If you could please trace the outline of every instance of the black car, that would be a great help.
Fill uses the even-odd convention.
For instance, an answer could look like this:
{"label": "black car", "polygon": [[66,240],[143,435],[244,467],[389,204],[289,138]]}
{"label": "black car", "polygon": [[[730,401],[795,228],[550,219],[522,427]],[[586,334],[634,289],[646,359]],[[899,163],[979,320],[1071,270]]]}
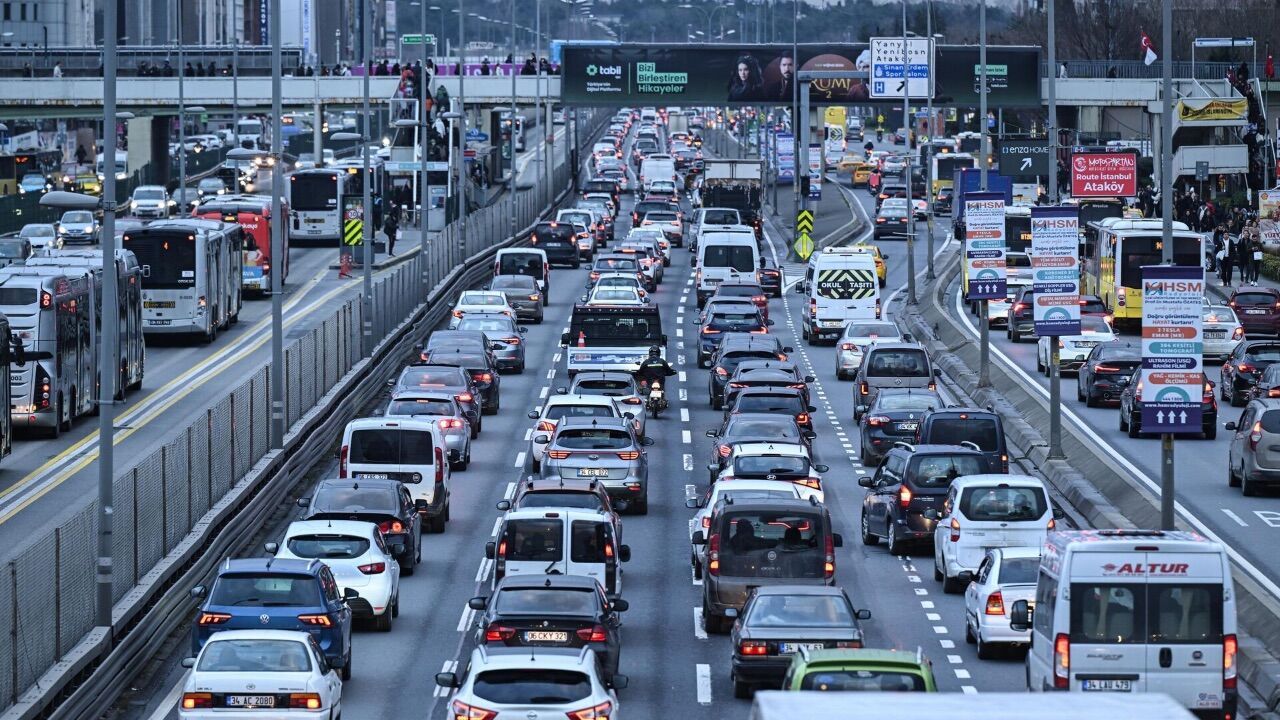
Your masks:
{"label": "black car", "polygon": [[1034,331],[1033,308],[1034,294],[1032,285],[1027,285],[1019,291],[1010,304],[1007,317],[1006,330],[1006,335],[1009,340],[1016,343],[1021,342],[1024,336],[1035,337]]}
{"label": "black car", "polygon": [[896,442],[910,442],[914,439],[921,420],[929,410],[945,406],[936,390],[920,388],[886,388],[880,392],[859,419],[860,439],[860,458],[864,466],[872,467],[879,464]]}
{"label": "black car", "polygon": [[388,546],[400,544],[404,551],[397,557],[404,575],[413,575],[416,564],[421,561],[421,537],[420,514],[408,489],[399,480],[364,478],[351,479],[328,479],[320,481],[311,497],[298,498],[297,504],[305,509],[303,520],[350,520],[374,523],[380,527]]}
{"label": "black car", "polygon": [[1261,398],[1280,398],[1280,365],[1272,365],[1265,370],[1262,375],[1249,394],[1249,400]]}
{"label": "black car", "polygon": [[399,377],[390,383],[392,397],[404,392],[427,391],[447,391],[453,393],[470,424],[472,437],[478,436],[482,423],[482,409],[483,399],[472,376],[463,368],[455,365],[414,364],[403,369]]}
{"label": "black car", "polygon": [[975,448],[950,445],[913,445],[902,443],[890,450],[874,476],[860,476],[858,484],[869,489],[863,499],[861,517],[861,537],[864,545],[876,545],[881,537],[886,539],[889,552],[894,555],[903,555],[911,544],[927,544],[932,548],[935,520],[926,517],[925,512],[941,508],[952,481],[960,476],[985,474],[988,462],[982,452]]}
{"label": "black car", "polygon": [[[1141,367],[1133,371],[1128,384],[1123,389],[1120,399],[1119,429],[1126,432],[1130,438],[1138,438],[1143,434],[1142,425],[1142,396]],[[1205,439],[1212,440],[1216,438],[1217,428],[1217,400],[1214,394],[1214,384],[1202,372],[1203,391],[1201,403],[1202,422],[1201,431]]]}
{"label": "black car", "polygon": [[620,597],[608,597],[595,578],[577,575],[513,575],[500,579],[491,596],[474,597],[467,603],[471,609],[484,612],[477,619],[476,644],[526,648],[590,648],[596,653],[610,678],[617,673],[621,650],[620,613],[627,609],[628,603]]}
{"label": "black car", "polygon": [[471,377],[475,387],[475,393],[482,398],[482,411],[486,414],[496,414],[500,406],[500,387],[501,379],[492,356],[488,354],[457,349],[423,351],[421,359],[424,364],[441,365],[452,365],[465,369]]}
{"label": "black car", "polygon": [[719,473],[723,469],[725,460],[730,456],[734,445],[753,442],[784,442],[800,444],[810,447],[810,434],[803,431],[793,417],[759,413],[744,413],[728,417],[719,429],[708,430],[706,434],[715,440],[712,447],[708,468],[710,481],[714,482]]}
{"label": "black car", "polygon": [[749,360],[785,360],[787,354],[794,350],[788,346],[782,347],[776,336],[750,333],[729,333],[724,336],[711,359],[708,387],[708,398],[712,409],[722,409],[724,399],[724,390],[730,376],[732,376],[741,362]]}
{"label": "black car", "polygon": [[618,202],[620,193],[617,180],[605,178],[595,178],[587,181],[581,186],[581,193],[584,198],[587,194],[598,193],[608,193],[612,198],[616,206]]}
{"label": "black car", "polygon": [[640,227],[643,220],[649,212],[679,212],[678,204],[674,206],[668,199],[646,199],[634,203],[632,214],[632,227]]}
{"label": "black car", "polygon": [[566,265],[576,269],[581,266],[581,259],[577,245],[577,234],[574,226],[570,223],[553,222],[538,223],[533,230],[530,240],[533,247],[544,251],[550,264]]}
{"label": "black car", "polygon": [[794,416],[803,433],[814,433],[811,413],[816,412],[816,407],[808,405],[802,391],[792,388],[782,388],[770,387],[744,389],[735,395],[732,403],[724,406],[724,418],[726,422],[731,415],[750,413],[762,413]]}
{"label": "black car", "polygon": [[724,392],[724,400],[726,404],[733,401],[733,396],[746,388],[788,388],[800,391],[806,405],[810,404],[810,398],[808,384],[814,382],[815,378],[808,375],[802,376],[795,362],[788,360],[758,360],[752,359],[741,361],[727,382]]}
{"label": "black car", "polygon": [[1131,346],[1114,343],[1105,343],[1095,346],[1086,358],[1077,375],[1077,398],[1089,407],[1096,407],[1104,403],[1119,403],[1122,391],[1128,384],[1133,371],[1141,366],[1141,350]]}
{"label": "black car", "polygon": [[951,215],[954,196],[954,189],[951,187],[940,188],[934,199],[934,211],[935,215]]}
{"label": "black car", "polygon": [[929,412],[921,419],[913,443],[917,445],[960,445],[971,444],[983,452],[987,461],[986,473],[1006,475],[1009,471],[1009,451],[1006,443],[1002,416],[990,410],[975,408],[938,406],[935,410]]}
{"label": "black car", "polygon": [[1238,344],[1224,362],[1221,372],[1220,393],[1221,398],[1228,401],[1233,406],[1243,406],[1249,393],[1267,368],[1280,361],[1280,341],[1272,340],[1247,340]]}
{"label": "black car", "polygon": [[760,284],[767,294],[772,297],[778,298],[782,297],[782,275],[776,263],[770,258],[766,258],[762,256],[760,262],[760,267],[758,271],[759,280]]}
{"label": "black car", "polygon": [[751,590],[738,622],[731,631],[732,660],[731,675],[734,685],[734,697],[741,699],[749,698],[758,684],[778,689],[791,664],[792,657],[802,648],[859,648],[863,646],[863,633],[858,620],[870,619],[870,611],[856,609],[842,588],[817,585],[774,585]]}
{"label": "black car", "polygon": [[429,335],[425,344],[421,347],[420,358],[425,359],[425,354],[431,351],[450,350],[459,350],[465,352],[481,352],[492,356],[496,343],[488,337],[485,332],[478,330],[456,330],[436,330]]}

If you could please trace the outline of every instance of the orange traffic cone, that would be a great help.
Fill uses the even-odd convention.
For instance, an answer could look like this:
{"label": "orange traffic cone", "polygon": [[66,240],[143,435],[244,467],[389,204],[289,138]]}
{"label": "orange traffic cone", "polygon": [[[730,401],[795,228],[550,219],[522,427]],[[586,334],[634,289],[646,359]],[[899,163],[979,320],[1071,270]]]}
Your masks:
{"label": "orange traffic cone", "polygon": [[340,266],[338,276],[339,279],[352,277],[351,271],[352,267],[352,257],[350,253],[343,253],[340,257]]}
{"label": "orange traffic cone", "polygon": [[580,331],[578,336],[577,345],[579,348],[585,347],[585,335],[583,331]]}

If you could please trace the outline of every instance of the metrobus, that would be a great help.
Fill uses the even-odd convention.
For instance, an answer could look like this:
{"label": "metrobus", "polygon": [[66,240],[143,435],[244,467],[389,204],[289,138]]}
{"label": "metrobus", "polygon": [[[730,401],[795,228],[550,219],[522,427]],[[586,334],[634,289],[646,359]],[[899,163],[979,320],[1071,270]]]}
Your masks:
{"label": "metrobus", "polygon": [[142,298],[145,334],[196,334],[211,342],[216,339],[217,332],[237,321],[242,305],[243,228],[236,224],[213,220],[189,219],[156,221],[123,235],[122,246],[135,254],[142,271]]}
{"label": "metrobus", "polygon": [[[244,231],[242,251],[243,290],[263,293],[270,292],[272,265],[271,259],[271,197],[255,195],[223,195],[201,204],[192,212],[195,217],[239,224]],[[289,232],[281,232],[282,252],[280,266],[282,287],[286,283],[289,267]],[[288,217],[288,204],[282,200],[282,217]]]}
{"label": "metrobus", "polygon": [[1006,252],[1030,254],[1032,244],[1030,207],[1010,205],[1005,207],[1005,228]]}
{"label": "metrobus", "polygon": [[[117,382],[116,400],[123,400],[127,390],[141,389],[145,368],[145,347],[142,312],[142,271],[135,255],[130,250],[117,249],[115,253],[117,270],[117,321],[119,338],[118,345],[120,375]],[[101,287],[102,249],[55,250],[52,254],[27,259],[27,267],[51,267],[64,268],[67,272],[82,271],[95,277],[94,287]],[[95,305],[97,312],[91,328],[94,348],[100,348],[102,337],[102,307],[99,301]]]}
{"label": "metrobus", "polygon": [[940,189],[953,186],[955,172],[960,169],[976,167],[976,161],[973,155],[966,153],[947,152],[942,154],[934,155],[931,162],[931,192],[935,198]]}
{"label": "metrobus", "polygon": [[70,430],[75,419],[94,411],[98,373],[97,354],[93,346],[94,318],[100,310],[100,278],[76,268],[10,266],[0,270],[0,311],[8,318],[13,332],[24,347],[33,348],[43,358],[9,370],[11,421],[15,427],[40,428],[53,437]]}
{"label": "metrobus", "polygon": [[[1144,266],[1161,264],[1163,251],[1162,222],[1158,219],[1138,219],[1109,218],[1089,224],[1097,237],[1090,256],[1083,258],[1083,293],[1099,296],[1117,325],[1140,326],[1142,319],[1142,270]],[[1173,222],[1173,264],[1177,266],[1203,268],[1203,236],[1188,229],[1185,223]]]}
{"label": "metrobus", "polygon": [[918,153],[916,165],[923,167],[927,165],[931,157],[957,152],[957,144],[955,140],[949,139],[935,139],[920,143],[918,147]]}
{"label": "metrobus", "polygon": [[650,347],[657,346],[665,353],[666,337],[662,330],[659,310],[656,305],[630,306],[614,306],[575,304],[571,317],[569,331],[561,336],[561,345],[566,347],[567,368],[570,375],[585,371],[614,370],[634,373],[647,356]]}
{"label": "metrobus", "polygon": [[966,131],[958,133],[956,137],[958,152],[963,153],[977,154],[981,152],[981,134],[977,132]]}
{"label": "metrobus", "polygon": [[1124,202],[1118,198],[1068,198],[1061,201],[1065,205],[1073,205],[1077,207],[1079,216],[1080,257],[1082,261],[1092,255],[1097,239],[1097,233],[1094,224],[1108,218],[1124,218]]}
{"label": "metrobus", "polygon": [[331,167],[295,171],[287,176],[287,200],[290,210],[287,236],[291,242],[326,245],[340,243],[342,239],[343,209],[348,199],[352,197],[352,175],[344,169]]}

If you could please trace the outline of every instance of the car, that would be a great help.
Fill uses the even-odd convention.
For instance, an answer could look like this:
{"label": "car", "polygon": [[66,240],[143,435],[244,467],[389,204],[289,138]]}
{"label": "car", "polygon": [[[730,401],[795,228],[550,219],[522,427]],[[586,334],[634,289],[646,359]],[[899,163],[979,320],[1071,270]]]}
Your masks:
{"label": "car", "polygon": [[623,417],[566,417],[558,422],[553,433],[536,435],[534,441],[545,446],[540,470],[543,479],[560,478],[598,479],[612,499],[626,500],[629,511],[642,515],[648,512],[649,488],[647,446],[654,444],[652,439],[639,437],[630,419]]}
{"label": "car", "polygon": [[854,376],[855,384],[853,392],[854,408],[854,420],[860,419],[861,414],[858,407],[870,407],[876,393],[886,387],[936,389],[936,371],[924,346],[905,338],[900,342],[878,341],[867,347],[863,354],[862,362]]}
{"label": "car", "polygon": [[572,223],[551,221],[537,223],[530,236],[531,245],[542,250],[546,253],[548,263],[564,265],[576,269],[580,267],[581,263],[577,231]]}
{"label": "car", "polygon": [[290,560],[267,557],[262,558],[226,559],[219,567],[210,587],[195,585],[191,590],[191,596],[200,602],[191,630],[191,655],[197,656],[208,641],[217,633],[241,630],[282,630],[303,632],[315,639],[329,664],[340,669],[343,681],[351,678],[353,612],[348,602],[359,597],[355,590],[341,591],[330,567],[317,560]]}
{"label": "car", "polygon": [[1021,293],[1023,289],[1031,285],[1031,280],[1027,278],[1008,278],[1006,282],[1006,298],[995,298],[988,300],[986,322],[991,329],[1008,323],[1009,315],[1009,309]]}
{"label": "car", "polygon": [[58,232],[55,225],[43,223],[30,223],[23,226],[17,237],[30,243],[33,251],[40,251],[48,249],[57,249],[63,246],[64,239]]}
{"label": "car", "polygon": [[619,673],[609,678],[599,657],[591,648],[547,648],[532,654],[527,648],[491,647],[484,645],[473,650],[462,674],[451,672],[436,673],[435,679],[437,686],[450,690],[449,713],[453,717],[487,719],[534,716],[538,717],[611,718],[620,716],[618,699],[615,691],[628,687],[629,677]]}
{"label": "car", "polygon": [[994,548],[1015,546],[1040,547],[1060,516],[1050,500],[1047,488],[1040,479],[1027,475],[983,474],[957,478],[952,483],[942,507],[926,510],[926,515],[935,520],[934,546],[934,578],[941,582],[945,593],[960,593],[968,583],[961,572],[976,572],[986,552]]}
{"label": "car", "polygon": [[212,196],[223,195],[227,193],[227,188],[223,180],[217,177],[208,177],[202,179],[197,183],[196,188],[198,196],[202,199]]}
{"label": "car", "polygon": [[[1059,372],[1076,372],[1082,367],[1093,348],[1099,345],[1108,344],[1116,341],[1116,335],[1108,322],[1104,319],[1094,316],[1081,316],[1080,333],[1056,338],[1059,352]],[[1037,339],[1037,370],[1046,376],[1050,375],[1051,352],[1049,344],[1054,338],[1043,336]]]}
{"label": "car", "polygon": [[582,208],[570,208],[560,210],[556,216],[556,222],[570,224],[574,227],[580,259],[589,261],[593,258],[596,245],[604,239],[604,228],[603,221],[596,211]]}
{"label": "car", "polygon": [[[72,210],[64,213],[55,225],[58,239],[64,244],[80,243],[91,244],[97,243],[100,239],[101,227],[93,212],[82,210]],[[41,233],[42,238],[45,233]]]}
{"label": "car", "polygon": [[939,188],[934,199],[934,213],[939,216],[951,214],[955,194],[954,188],[950,186]]}
{"label": "car", "polygon": [[0,238],[0,268],[15,265],[21,265],[34,255],[34,250],[29,239],[14,237]]}
{"label": "car", "polygon": [[397,480],[369,478],[325,479],[320,481],[310,495],[299,498],[296,505],[304,509],[303,520],[353,520],[375,523],[389,545],[400,545],[400,552],[394,555],[401,565],[403,574],[410,575],[421,560],[421,543],[420,536],[423,531],[418,507],[405,485]]}
{"label": "car", "polygon": [[52,185],[45,176],[37,172],[29,172],[23,174],[18,184],[18,190],[20,194],[26,194],[31,193],[36,194],[45,192],[52,189]]}
{"label": "car", "polygon": [[873,467],[881,463],[886,453],[899,442],[911,442],[917,433],[920,422],[930,410],[945,407],[943,400],[936,390],[916,388],[886,388],[880,392],[859,419],[860,443],[860,460],[865,467]]}
{"label": "car", "polygon": [[886,540],[890,554],[897,556],[904,554],[910,545],[932,545],[935,521],[925,513],[942,506],[952,481],[959,477],[986,473],[987,459],[975,446],[933,445],[912,445],[908,443],[897,443],[885,456],[884,460],[873,476],[859,476],[858,485],[869,489],[863,497],[860,524],[863,545],[876,545],[882,537]]}
{"label": "car", "polygon": [[531,475],[517,483],[513,498],[497,501],[496,508],[503,512],[515,510],[539,508],[578,508],[607,514],[613,519],[615,539],[622,543],[622,522],[619,513],[627,508],[626,500],[614,501],[598,479],[557,478],[545,479]]}
{"label": "car", "polygon": [[371,620],[378,631],[391,631],[394,618],[399,614],[401,567],[395,556],[404,552],[404,548],[387,542],[377,525],[370,522],[331,520],[309,521],[295,521],[289,524],[280,543],[270,542],[265,545],[266,553],[280,559],[320,560],[330,568],[341,593],[351,588],[359,595],[347,601],[356,619]]}
{"label": "car", "polygon": [[700,317],[700,326],[697,353],[698,367],[707,367],[723,335],[727,333],[749,333],[764,334],[773,323],[765,319],[759,308],[753,302],[719,302],[707,308]]}
{"label": "car", "polygon": [[1242,286],[1235,289],[1227,303],[1237,314],[1247,336],[1252,338],[1261,336],[1274,337],[1280,334],[1280,290],[1273,288],[1253,286]]}
{"label": "car", "polygon": [[502,313],[482,313],[475,312],[465,315],[454,329],[462,331],[481,331],[491,342],[490,346],[498,370],[508,369],[517,374],[523,373],[526,366],[525,344],[521,336],[526,333],[526,328],[517,326],[513,316]]}
{"label": "car", "polygon": [[906,171],[907,159],[905,155],[889,154],[884,157],[881,166],[882,172],[887,175],[896,175],[900,176]]}
{"label": "car", "polygon": [[729,377],[725,387],[724,400],[726,405],[732,403],[736,394],[748,388],[792,389],[799,391],[806,405],[810,403],[809,384],[816,380],[812,375],[801,376],[797,363],[791,360],[759,359],[742,359]]}
{"label": "car", "polygon": [[804,690],[827,692],[938,692],[930,661],[924,657],[922,649],[910,651],[860,648],[856,649],[811,649],[802,647],[791,657],[791,664],[783,680],[782,689],[791,691]]}
{"label": "car", "polygon": [[601,274],[594,282],[588,281],[585,286],[588,291],[598,288],[607,288],[632,290],[641,298],[649,297],[648,291],[644,289],[643,282],[633,273],[619,273],[609,272]]}
{"label": "car", "polygon": [[588,371],[578,373],[574,376],[569,387],[556,389],[556,393],[583,396],[599,396],[611,398],[621,410],[631,412],[636,416],[632,419],[641,438],[646,436],[647,413],[643,412],[644,401],[634,375],[623,371]]}
{"label": "car", "polygon": [[1280,397],[1280,365],[1273,365],[1265,369],[1257,382],[1248,393],[1247,399],[1251,400],[1262,397]]}
{"label": "car", "polygon": [[960,579],[965,585],[965,641],[976,645],[978,658],[986,659],[994,656],[995,646],[1028,645],[1031,639],[1029,630],[1013,630],[1010,626],[1010,609],[1014,602],[1023,601],[1030,603],[1035,598],[1041,554],[1040,545],[991,548],[986,552],[975,571],[962,571]]}
{"label": "car", "polygon": [[430,419],[435,422],[444,441],[451,469],[466,470],[471,460],[471,441],[474,436],[468,414],[453,392],[446,390],[429,391],[419,390],[406,390],[393,393],[383,417],[398,418]]}
{"label": "car", "polygon": [[503,292],[493,291],[479,291],[469,290],[461,293],[451,310],[451,315],[448,330],[457,329],[458,322],[469,312],[506,314],[512,317],[516,317],[516,311],[508,302],[507,297]]}
{"label": "car", "polygon": [[[539,472],[546,447],[559,422],[565,418],[581,417],[592,418],[613,418],[624,417],[624,412],[613,398],[596,395],[562,395],[558,394],[548,397],[541,409],[530,411],[528,417],[535,421],[530,440],[528,455],[532,471]],[[542,442],[537,441],[545,435],[547,439]]]}
{"label": "car", "polygon": [[886,320],[853,320],[846,324],[842,333],[835,343],[836,350],[835,375],[838,380],[850,380],[860,366],[865,349],[872,344],[880,341],[895,342],[904,340],[904,336],[894,322]]}
{"label": "car", "polygon": [[805,391],[790,387],[764,386],[742,389],[734,393],[731,403],[724,404],[723,417],[726,421],[731,415],[747,413],[764,413],[790,415],[795,417],[803,432],[808,433],[813,431],[812,413],[816,412],[816,407],[807,404]]}
{"label": "car", "polygon": [[875,220],[873,236],[876,241],[889,237],[903,237],[907,234],[908,222],[908,215],[904,207],[880,207]]}
{"label": "car", "polygon": [[683,246],[683,222],[678,213],[664,208],[663,209],[646,212],[638,226],[656,228],[661,230],[668,241],[678,247]]}
{"label": "car", "polygon": [[757,276],[762,287],[766,293],[772,297],[779,298],[782,296],[782,273],[773,259],[766,257],[762,257],[760,263],[760,267],[757,272]]}
{"label": "car", "polygon": [[623,287],[594,287],[589,294],[582,298],[583,303],[589,305],[647,305],[650,301],[647,294],[641,294],[643,290]]}
{"label": "car", "polygon": [[1006,330],[1006,337],[1012,342],[1017,343],[1022,342],[1024,336],[1035,337],[1033,312],[1034,294],[1032,286],[1023,286],[1008,304],[1008,316],[1005,324]]}
{"label": "car", "polygon": [[413,364],[403,369],[397,379],[390,382],[392,398],[406,393],[425,392],[446,392],[452,395],[458,403],[469,426],[471,437],[476,437],[480,433],[483,420],[483,398],[479,393],[474,379],[465,369],[454,365],[441,365]]}
{"label": "car", "polygon": [[1134,370],[1140,367],[1142,359],[1141,350],[1129,344],[1116,342],[1094,347],[1088,355],[1077,373],[1077,399],[1083,402],[1089,407],[1096,407],[1104,403],[1119,403],[1121,392],[1128,383]]}
{"label": "car", "polygon": [[761,311],[765,320],[769,321],[769,310],[768,299],[761,285],[757,282],[739,281],[724,282],[718,286],[708,302],[723,298],[728,299],[747,300],[756,305]]}
{"label": "car", "polygon": [[[450,468],[460,465],[465,456],[448,450],[441,422],[425,417],[402,416],[389,418],[385,416],[358,418],[349,421],[343,431],[339,453],[339,478],[370,479],[387,479],[399,481],[409,490],[412,502],[429,532],[442,532],[449,513],[451,480]],[[444,407],[456,410],[450,398],[444,394]],[[406,574],[412,574],[413,569],[410,565]],[[419,412],[417,406],[408,412]]]}
{"label": "car", "polygon": [[732,656],[730,673],[736,698],[749,698],[757,685],[779,687],[791,664],[791,656],[802,647],[810,649],[826,648],[841,649],[863,647],[863,633],[859,621],[871,618],[870,610],[855,608],[842,588],[806,585],[774,585],[753,589],[731,633]]}
{"label": "car", "polygon": [[195,657],[185,658],[181,665],[190,669],[183,682],[183,693],[177,706],[180,720],[207,720],[264,713],[279,717],[338,717],[342,706],[342,681],[336,668],[330,663],[312,635],[306,632],[293,630],[247,629],[223,631],[210,639]]}
{"label": "car", "polygon": [[785,360],[794,349],[789,346],[782,346],[778,336],[768,334],[746,333],[725,333],[709,362],[710,371],[708,375],[708,400],[713,409],[722,409],[724,404],[724,393],[726,384],[741,362],[752,360]]}
{"label": "car", "polygon": [[717,482],[709,485],[701,496],[696,495],[686,498],[686,507],[697,511],[689,525],[689,532],[691,544],[690,555],[691,565],[694,579],[702,580],[706,546],[692,543],[693,534],[700,528],[705,532],[710,526],[711,513],[719,502],[729,497],[741,500],[764,499],[801,499],[800,486],[789,482],[782,483],[772,480],[735,479],[731,482]]}
{"label": "car", "polygon": [[503,294],[506,298],[508,304],[515,312],[517,319],[528,320],[540,325],[544,318],[544,307],[547,303],[545,294],[539,287],[535,278],[524,275],[497,275],[488,284],[486,290]]}
{"label": "car", "polygon": [[595,256],[589,275],[589,286],[606,274],[625,274],[634,276],[647,292],[652,292],[657,288],[651,276],[641,271],[639,260],[634,254],[606,253]]}
{"label": "car", "polygon": [[1228,306],[1215,305],[1205,307],[1202,314],[1202,326],[1203,354],[1205,358],[1223,359],[1229,356],[1231,352],[1245,337],[1245,330],[1234,310]]}
{"label": "car", "polygon": [[478,611],[475,640],[477,646],[523,648],[533,652],[547,648],[591,648],[604,666],[606,679],[617,674],[622,650],[621,619],[618,614],[628,609],[627,601],[617,596],[607,597],[601,585],[593,578],[577,575],[510,575],[499,581],[490,596],[473,597],[468,603],[470,609]]}
{"label": "car", "polygon": [[822,484],[822,474],[829,471],[829,466],[812,463],[809,450],[804,444],[781,442],[763,442],[759,443],[742,443],[734,446],[722,469],[712,484],[750,479],[795,485],[803,499],[813,498],[819,502],[826,502]]}
{"label": "car", "polygon": [[1225,424],[1224,428],[1232,433],[1229,444],[1228,459],[1228,486],[1240,488],[1244,496],[1254,496],[1261,487],[1274,487],[1280,483],[1280,451],[1276,450],[1280,443],[1280,400],[1268,396],[1251,400],[1246,406],[1239,419]]}
{"label": "car", "polygon": [[794,417],[759,413],[743,413],[729,416],[719,429],[708,429],[705,434],[713,440],[708,466],[709,482],[714,482],[724,468],[736,444],[769,442],[802,444],[808,449],[807,436],[802,430]]}
{"label": "car", "polygon": [[[1119,430],[1127,432],[1129,437],[1136,438],[1142,436],[1142,396],[1141,367],[1133,372],[1127,385],[1123,388],[1120,399]],[[1203,394],[1201,400],[1201,415],[1202,419],[1201,430],[1204,439],[1211,440],[1216,439],[1217,429],[1216,419],[1218,406],[1214,391],[1214,385],[1205,374],[1201,373],[1203,385]]]}
{"label": "car", "polygon": [[1280,361],[1280,341],[1272,340],[1246,340],[1239,343],[1225,359],[1220,372],[1220,397],[1234,406],[1243,406],[1249,393],[1267,368]]}
{"label": "car", "polygon": [[421,356],[421,363],[431,365],[451,365],[463,368],[472,378],[474,386],[474,394],[482,399],[481,411],[486,414],[496,414],[500,408],[500,388],[501,378],[491,353],[473,349],[456,348],[425,351]]}
{"label": "car", "polygon": [[996,474],[1009,473],[1009,448],[1006,442],[1004,419],[1000,414],[990,409],[957,405],[943,406],[939,405],[922,416],[912,444],[962,445],[979,449],[986,457],[987,473]]}
{"label": "car", "polygon": [[[175,212],[181,216],[189,216],[198,205],[201,199],[197,188],[186,186],[184,187],[175,188],[171,194],[171,198],[175,204]],[[117,219],[117,230],[119,221]]]}
{"label": "car", "polygon": [[660,229],[649,226],[647,227],[633,227],[624,238],[624,242],[654,242],[662,253],[664,266],[670,266],[672,243],[668,240],[664,231]]}
{"label": "car", "polygon": [[645,279],[645,288],[651,291],[656,291],[657,285],[662,282],[665,272],[661,251],[655,246],[650,243],[646,244],[637,244],[624,242],[619,244],[612,250],[616,254],[637,258],[639,268]]}

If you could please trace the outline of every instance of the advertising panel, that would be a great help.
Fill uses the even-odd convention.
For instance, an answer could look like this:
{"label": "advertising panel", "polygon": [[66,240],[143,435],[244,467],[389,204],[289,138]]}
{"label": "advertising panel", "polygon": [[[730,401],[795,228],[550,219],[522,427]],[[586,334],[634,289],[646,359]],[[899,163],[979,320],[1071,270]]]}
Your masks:
{"label": "advertising panel", "polygon": [[776,155],[775,160],[778,174],[777,181],[782,184],[790,184],[794,182],[795,176],[795,140],[793,134],[778,132],[775,139]]}
{"label": "advertising panel", "polygon": [[965,213],[965,254],[968,282],[966,300],[1005,299],[1007,291],[1005,220],[1005,199],[1001,192],[971,192],[964,195]]}
{"label": "advertising panel", "polygon": [[1158,433],[1199,432],[1201,428],[1201,402],[1204,379],[1202,363],[1202,303],[1206,288],[1202,267],[1160,266],[1143,266],[1142,323],[1142,361],[1140,394],[1142,431]]}
{"label": "advertising panel", "polygon": [[1076,197],[1133,197],[1137,195],[1137,154],[1133,152],[1098,152],[1096,153],[1076,153],[1071,156],[1071,196]]}
{"label": "advertising panel", "polygon": [[1080,272],[1078,252],[1079,244],[1079,226],[1078,207],[1032,207],[1031,213],[1033,304],[1033,319],[1036,335],[1048,337],[1078,335],[1080,331],[1080,309],[1079,300]]}
{"label": "advertising panel", "polygon": [[816,143],[809,144],[808,161],[809,187],[808,198],[812,200],[820,200],[822,193],[822,176],[823,172],[822,163],[822,149],[820,144]]}

